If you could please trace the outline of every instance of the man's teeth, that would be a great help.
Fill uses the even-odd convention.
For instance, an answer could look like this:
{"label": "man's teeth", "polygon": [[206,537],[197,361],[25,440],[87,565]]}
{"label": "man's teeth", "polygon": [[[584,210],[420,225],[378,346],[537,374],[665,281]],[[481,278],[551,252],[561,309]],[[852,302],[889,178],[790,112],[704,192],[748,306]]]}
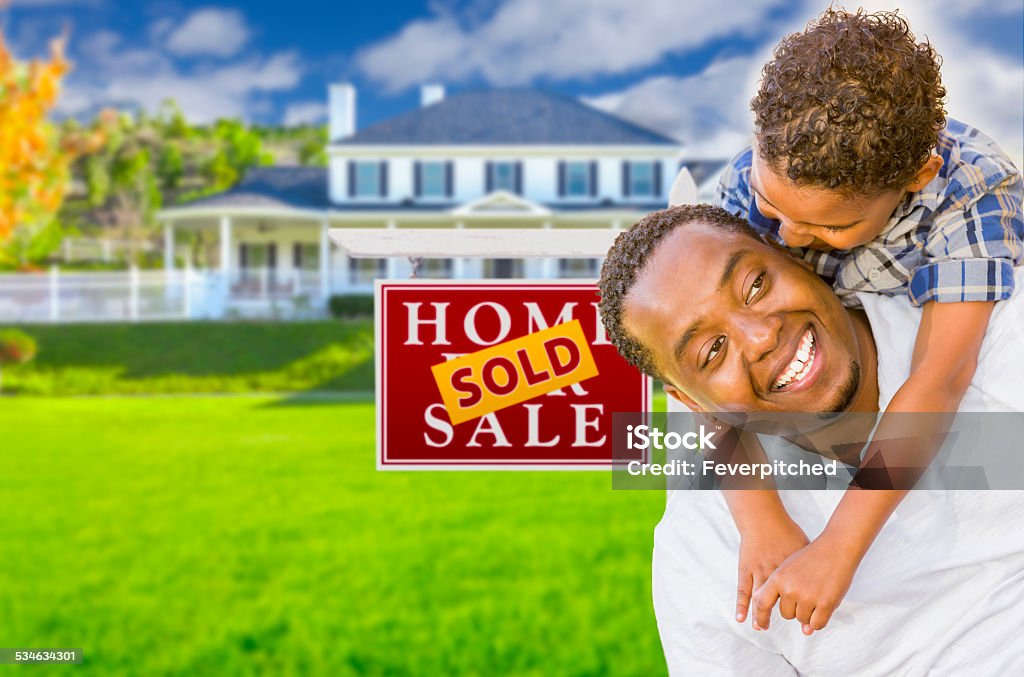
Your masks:
{"label": "man's teeth", "polygon": [[793,359],[786,370],[779,378],[773,386],[774,389],[782,389],[794,382],[801,382],[809,372],[814,362],[815,349],[814,338],[809,329],[801,341]]}

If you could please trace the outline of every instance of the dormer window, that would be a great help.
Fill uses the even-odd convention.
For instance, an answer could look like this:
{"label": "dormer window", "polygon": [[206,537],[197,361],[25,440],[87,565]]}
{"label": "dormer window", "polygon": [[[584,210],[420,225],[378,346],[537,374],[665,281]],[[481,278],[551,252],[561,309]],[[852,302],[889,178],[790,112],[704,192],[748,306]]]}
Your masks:
{"label": "dormer window", "polygon": [[501,190],[516,194],[522,194],[522,162],[499,161],[497,162],[487,162],[486,167],[486,189],[488,193]]}
{"label": "dormer window", "polygon": [[349,196],[356,198],[380,198],[387,196],[387,163],[380,161],[350,161],[349,166]]}
{"label": "dormer window", "polygon": [[417,198],[438,198],[451,197],[453,193],[453,162],[429,161],[431,162],[415,162],[414,167],[414,190]]}
{"label": "dormer window", "polygon": [[597,196],[597,162],[563,161],[558,164],[559,197],[579,198]]}
{"label": "dormer window", "polygon": [[659,197],[661,193],[661,179],[660,164],[652,161],[632,161],[623,163],[623,197]]}

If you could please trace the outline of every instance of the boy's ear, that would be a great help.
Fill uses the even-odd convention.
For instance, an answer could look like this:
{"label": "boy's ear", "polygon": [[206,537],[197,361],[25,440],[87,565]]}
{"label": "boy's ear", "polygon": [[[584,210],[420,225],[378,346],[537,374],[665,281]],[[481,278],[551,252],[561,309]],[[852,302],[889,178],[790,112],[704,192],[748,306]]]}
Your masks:
{"label": "boy's ear", "polygon": [[926,162],[921,167],[906,189],[909,192],[916,192],[921,190],[935,178],[944,163],[942,157],[933,153]]}
{"label": "boy's ear", "polygon": [[675,386],[668,383],[663,383],[663,389],[666,394],[679,402],[693,412],[703,413],[705,410],[686,394]]}

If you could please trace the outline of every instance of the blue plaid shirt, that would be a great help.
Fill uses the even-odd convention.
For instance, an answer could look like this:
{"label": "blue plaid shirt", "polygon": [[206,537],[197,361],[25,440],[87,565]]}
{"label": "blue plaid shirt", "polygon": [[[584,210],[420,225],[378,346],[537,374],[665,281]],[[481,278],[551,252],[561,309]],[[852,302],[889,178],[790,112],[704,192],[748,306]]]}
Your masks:
{"label": "blue plaid shirt", "polygon": [[[951,119],[940,136],[936,151],[945,161],[937,176],[921,190],[907,195],[876,240],[852,249],[825,252],[795,247],[789,251],[813,265],[818,274],[833,281],[835,290],[846,305],[859,305],[855,292],[868,291],[892,296],[907,292],[912,303],[919,306],[927,302],[999,301],[1010,297],[1014,289],[1013,269],[1024,261],[1024,191],[1020,172],[992,140],[974,128]],[[721,178],[716,202],[732,214],[748,220],[757,231],[781,243],[778,221],[766,218],[758,211],[749,184],[752,150],[748,148],[733,159]]]}

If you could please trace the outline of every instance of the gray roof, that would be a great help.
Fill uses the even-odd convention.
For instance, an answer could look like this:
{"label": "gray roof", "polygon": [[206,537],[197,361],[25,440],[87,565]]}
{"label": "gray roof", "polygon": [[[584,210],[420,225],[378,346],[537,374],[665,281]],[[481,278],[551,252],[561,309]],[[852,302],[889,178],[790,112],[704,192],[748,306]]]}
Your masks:
{"label": "gray roof", "polygon": [[190,208],[219,207],[271,207],[305,209],[324,209],[330,206],[328,195],[328,170],[324,167],[271,166],[252,168],[238,185],[227,191],[195,200],[184,205]]}
{"label": "gray roof", "polygon": [[451,145],[470,144],[495,145],[680,145],[679,141],[587,105],[575,98],[559,94],[529,89],[501,89],[455,93],[437,103],[405,113],[370,126],[347,137],[334,140],[335,144],[354,145]]}

